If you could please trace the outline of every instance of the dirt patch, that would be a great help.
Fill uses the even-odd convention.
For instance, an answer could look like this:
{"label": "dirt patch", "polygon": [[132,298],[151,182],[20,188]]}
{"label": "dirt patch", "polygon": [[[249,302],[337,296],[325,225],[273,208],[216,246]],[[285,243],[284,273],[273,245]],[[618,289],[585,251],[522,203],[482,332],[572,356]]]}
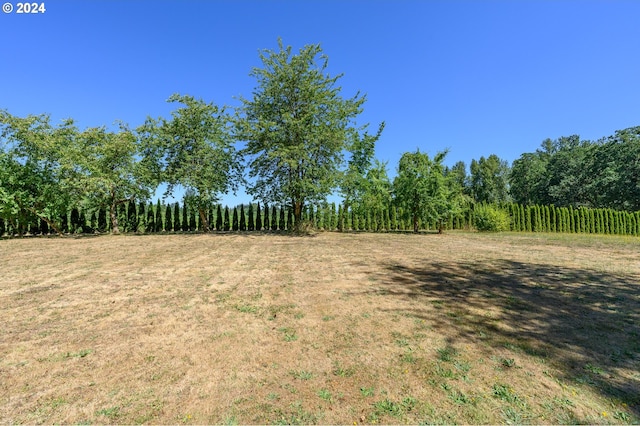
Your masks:
{"label": "dirt patch", "polygon": [[0,387],[0,423],[483,423],[630,423],[640,415],[640,242],[636,238],[507,234],[487,235],[460,233],[433,235],[321,233],[310,238],[273,234],[230,233],[207,235],[102,236],[95,238],[39,238],[0,241]]}

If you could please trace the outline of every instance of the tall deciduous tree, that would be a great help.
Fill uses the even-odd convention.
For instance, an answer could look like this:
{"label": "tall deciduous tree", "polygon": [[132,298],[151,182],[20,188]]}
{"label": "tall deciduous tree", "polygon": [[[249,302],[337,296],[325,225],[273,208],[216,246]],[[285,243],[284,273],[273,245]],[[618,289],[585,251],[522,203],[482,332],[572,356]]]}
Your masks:
{"label": "tall deciduous tree", "polygon": [[509,187],[508,183],[509,171],[509,167],[507,162],[500,159],[497,155],[493,154],[487,158],[481,157],[477,162],[474,158],[471,163],[470,191],[472,196],[476,202],[493,203],[505,203],[509,201]]}
{"label": "tall deciduous tree", "polygon": [[432,159],[426,154],[419,151],[403,154],[399,162],[398,172],[393,184],[396,203],[401,207],[412,224],[414,232],[419,232],[419,221],[437,223],[439,234],[443,231],[445,221],[451,216],[457,213],[460,207],[461,195],[450,190],[450,185],[447,184],[442,163],[447,153],[446,151],[439,153]]}
{"label": "tall deciduous tree", "polygon": [[145,160],[153,166],[159,181],[164,181],[168,184],[166,196],[171,194],[175,186],[181,185],[189,195],[191,205],[198,211],[203,230],[207,233],[210,228],[206,213],[211,204],[219,201],[220,194],[235,191],[242,177],[239,158],[233,144],[229,127],[229,117],[222,108],[187,95],[174,94],[167,101],[171,103],[180,103],[185,105],[173,112],[170,120],[162,118],[155,120],[150,118],[138,129],[145,144]]}
{"label": "tall deciduous tree", "polygon": [[345,100],[337,83],[341,75],[333,77],[327,73],[328,58],[322,54],[321,45],[307,45],[294,55],[290,46],[285,48],[279,39],[279,51],[265,50],[260,53],[263,68],[254,68],[250,75],[258,80],[251,100],[244,99],[236,127],[238,138],[247,142],[243,153],[247,156],[250,168],[248,177],[256,179],[248,186],[248,192],[266,202],[292,206],[296,225],[300,223],[305,206],[311,203],[323,201],[336,185],[344,152],[356,138],[360,130],[354,126],[354,120],[362,110],[366,98],[358,94]]}
{"label": "tall deciduous tree", "polygon": [[73,145],[77,130],[71,119],[56,127],[52,126],[48,115],[20,117],[13,116],[6,111],[0,110],[0,217],[5,219],[20,233],[24,224],[37,218],[45,221],[50,228],[61,234],[59,221],[77,200],[73,198],[70,186],[74,176],[74,170],[63,167],[63,161],[69,154],[69,146]]}
{"label": "tall deciduous tree", "polygon": [[75,169],[77,173],[74,179],[75,192],[81,194],[84,201],[88,203],[88,208],[108,208],[111,232],[116,234],[120,232],[116,207],[130,200],[148,200],[155,185],[149,174],[140,158],[141,149],[139,140],[127,126],[121,123],[119,131],[115,133],[108,131],[104,127],[98,128],[89,128],[77,135],[76,142],[70,150],[71,154],[65,158],[67,167]]}

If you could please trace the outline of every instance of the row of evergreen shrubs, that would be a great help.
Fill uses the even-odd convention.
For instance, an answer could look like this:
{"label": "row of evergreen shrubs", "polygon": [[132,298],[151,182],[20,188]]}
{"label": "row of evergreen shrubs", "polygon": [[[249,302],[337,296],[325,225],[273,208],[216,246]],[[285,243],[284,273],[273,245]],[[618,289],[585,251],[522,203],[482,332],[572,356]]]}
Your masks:
{"label": "row of evergreen shrubs", "polygon": [[[480,231],[558,232],[630,235],[640,235],[640,212],[632,213],[608,209],[562,208],[551,206],[527,206],[516,204],[496,205],[474,204],[466,212],[450,218],[444,225],[444,229],[476,229]],[[156,204],[136,203],[125,203],[118,206],[117,212],[120,231],[144,233],[165,232],[193,232],[202,231],[203,227],[197,210],[177,203],[162,205],[159,200]],[[333,231],[366,231],[373,232],[396,231],[409,231],[413,229],[409,220],[405,220],[402,210],[393,206],[388,209],[382,209],[361,214],[349,209],[345,215],[342,205],[326,204],[319,206],[308,206],[303,215],[303,220],[312,223],[317,229]],[[293,215],[291,210],[278,207],[251,203],[231,208],[218,205],[211,207],[207,213],[210,229],[217,231],[283,231],[293,228]],[[61,220],[63,233],[81,233],[110,232],[110,222],[107,209],[85,211],[74,208]],[[51,232],[47,223],[41,219],[18,225],[19,229],[0,219],[0,235],[22,233],[47,234]],[[438,223],[418,223],[421,230],[434,230],[438,228]]]}

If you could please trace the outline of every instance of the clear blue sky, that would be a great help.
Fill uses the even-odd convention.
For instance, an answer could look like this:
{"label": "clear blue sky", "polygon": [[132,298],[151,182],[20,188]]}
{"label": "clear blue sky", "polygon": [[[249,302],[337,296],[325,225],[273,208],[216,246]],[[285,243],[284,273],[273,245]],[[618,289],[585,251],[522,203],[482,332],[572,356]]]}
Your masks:
{"label": "clear blue sky", "polygon": [[[259,49],[276,49],[278,37],[296,50],[306,44],[321,43],[332,74],[345,73],[340,82],[346,98],[361,90],[369,98],[358,123],[388,123],[375,153],[380,160],[389,161],[389,172],[393,177],[401,153],[418,149],[432,154],[449,147],[448,164],[495,154],[511,163],[524,152],[534,151],[544,139],[577,134],[584,139],[596,139],[613,134],[615,130],[640,125],[640,1],[363,1],[188,1],[45,0],[46,13],[37,15],[16,15],[17,1],[9,0],[15,8],[11,14],[0,13],[0,107],[15,115],[50,113],[54,122],[70,116],[82,127],[108,125],[119,119],[136,128],[147,117],[169,116],[172,107],[164,101],[176,91],[233,107],[239,105],[238,96],[250,97],[256,81],[248,75],[252,67],[260,66]],[[248,201],[242,194],[239,199],[225,197],[225,202]]]}

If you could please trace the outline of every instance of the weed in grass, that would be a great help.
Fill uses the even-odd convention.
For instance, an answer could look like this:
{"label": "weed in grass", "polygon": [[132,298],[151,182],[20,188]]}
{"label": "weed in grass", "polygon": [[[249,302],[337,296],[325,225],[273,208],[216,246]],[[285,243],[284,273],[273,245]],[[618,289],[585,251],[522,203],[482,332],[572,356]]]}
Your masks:
{"label": "weed in grass", "polygon": [[278,331],[282,332],[284,335],[284,339],[286,342],[290,342],[298,340],[298,337],[294,329],[287,327],[283,327],[278,329]]}
{"label": "weed in grass", "polygon": [[400,347],[406,347],[410,344],[409,343],[406,339],[402,338],[404,339],[396,339],[396,345],[398,345]]}
{"label": "weed in grass", "polygon": [[435,371],[437,375],[443,378],[448,378],[452,379],[455,378],[455,375],[451,369],[445,368],[439,363],[436,363]]}
{"label": "weed in grass", "polygon": [[407,412],[412,411],[415,407],[417,403],[417,401],[414,397],[410,396],[403,398],[402,402],[401,400],[401,405],[404,411]]}
{"label": "weed in grass", "polygon": [[373,404],[375,411],[373,412],[379,415],[390,415],[395,417],[399,417],[402,413],[402,409],[401,405],[394,402],[388,399],[384,399],[384,400],[376,402]]}
{"label": "weed in grass", "polygon": [[586,370],[596,375],[600,375],[604,374],[604,371],[600,368],[596,366],[590,365],[592,364],[587,363],[584,368]]}
{"label": "weed in grass", "polygon": [[524,419],[522,413],[518,410],[511,407],[507,407],[500,411],[503,418],[507,424],[523,424]]}
{"label": "weed in grass", "polygon": [[339,365],[341,364],[337,363],[338,362],[334,363],[333,374],[337,376],[344,377],[351,377],[355,373],[355,369],[353,367],[345,368]]}
{"label": "weed in grass", "polygon": [[369,397],[374,396],[374,394],[375,392],[373,387],[361,387],[360,390],[361,395],[364,397]]}
{"label": "weed in grass", "polygon": [[439,357],[440,360],[446,362],[451,362],[458,355],[458,351],[454,348],[450,346],[446,346],[448,347],[437,349],[437,350]]}
{"label": "weed in grass", "polygon": [[313,373],[308,371],[302,370],[298,370],[300,371],[291,371],[290,374],[295,378],[301,380],[309,380],[313,377]]}
{"label": "weed in grass", "polygon": [[412,349],[410,348],[409,347],[405,353],[401,355],[401,360],[404,362],[414,364],[412,363],[416,363],[417,359],[413,353]]}
{"label": "weed in grass", "polygon": [[448,394],[449,399],[450,399],[455,403],[459,405],[471,404],[472,400],[472,399],[462,392],[456,389],[452,389]]}
{"label": "weed in grass", "polygon": [[280,397],[278,393],[270,393],[267,395],[267,399],[274,401],[276,401],[280,399]]}
{"label": "weed in grass", "polygon": [[453,364],[455,368],[463,373],[466,373],[470,371],[471,367],[469,363],[468,362],[456,361]]}
{"label": "weed in grass", "polygon": [[118,406],[113,406],[115,407],[104,408],[95,412],[96,416],[104,416],[108,418],[113,419],[118,418],[120,415],[120,407]]}
{"label": "weed in grass", "polygon": [[85,349],[80,351],[76,353],[72,353],[68,352],[62,357],[67,359],[70,358],[81,358],[85,357],[91,353],[93,351],[89,349]]}
{"label": "weed in grass", "polygon": [[297,319],[301,319],[305,317],[305,314],[302,312],[298,312],[294,314],[294,318]]}
{"label": "weed in grass", "polygon": [[330,321],[335,319],[335,316],[325,315],[322,318],[323,321]]}
{"label": "weed in grass", "polygon": [[258,309],[256,306],[250,305],[240,305],[236,304],[235,306],[234,304],[234,308],[240,312],[245,313],[255,313],[259,310]]}
{"label": "weed in grass", "polygon": [[497,383],[492,386],[492,392],[493,396],[499,399],[510,403],[514,403],[522,405],[524,402],[514,391],[512,388],[503,384]]}
{"label": "weed in grass", "polygon": [[325,401],[329,402],[332,400],[332,396],[330,392],[329,391],[325,389],[322,389],[317,392],[317,394],[318,396]]}
{"label": "weed in grass", "polygon": [[613,415],[614,419],[624,422],[629,423],[631,422],[631,417],[628,413],[621,411],[616,411]]}

